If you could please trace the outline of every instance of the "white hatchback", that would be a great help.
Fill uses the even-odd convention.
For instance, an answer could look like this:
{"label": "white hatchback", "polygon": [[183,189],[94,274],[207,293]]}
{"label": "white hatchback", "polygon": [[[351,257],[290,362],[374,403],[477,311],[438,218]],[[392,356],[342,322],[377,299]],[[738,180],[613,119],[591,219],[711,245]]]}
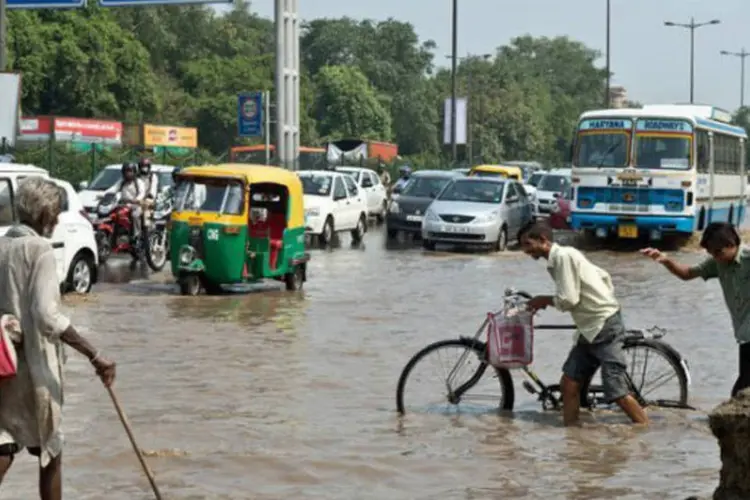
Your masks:
{"label": "white hatchback", "polygon": [[350,175],[334,171],[302,171],[298,173],[303,185],[306,233],[317,236],[322,244],[330,243],[335,232],[351,231],[353,240],[358,243],[363,237],[367,230],[367,205],[364,194],[358,187]]}
{"label": "white hatchback", "polygon": [[351,176],[366,196],[368,215],[376,218],[379,222],[383,221],[387,213],[387,192],[376,172],[370,169],[355,167],[337,167],[336,171],[345,173]]}
{"label": "white hatchback", "polygon": [[[51,178],[63,191],[63,210],[59,218],[59,222],[50,240],[54,249],[57,262],[57,269],[61,290],[65,292],[70,291],[84,294],[89,292],[92,286],[97,280],[98,256],[93,227],[86,215],[82,204],[72,185],[66,181]],[[27,177],[38,176],[50,179],[48,171],[34,166],[9,163],[0,163],[0,235],[4,235],[13,223],[17,222],[13,207],[15,190],[17,190],[19,181]]]}

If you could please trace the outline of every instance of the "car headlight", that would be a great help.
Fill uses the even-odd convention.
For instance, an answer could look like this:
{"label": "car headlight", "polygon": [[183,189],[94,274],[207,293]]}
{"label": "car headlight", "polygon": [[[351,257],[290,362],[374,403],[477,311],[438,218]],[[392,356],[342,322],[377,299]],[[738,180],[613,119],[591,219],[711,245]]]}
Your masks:
{"label": "car headlight", "polygon": [[489,222],[495,220],[498,214],[497,210],[487,213],[477,217],[475,221],[480,223]]}
{"label": "car headlight", "polygon": [[428,210],[425,214],[425,220],[435,221],[439,221],[440,220],[437,214],[431,210]]}
{"label": "car headlight", "polygon": [[186,265],[190,264],[195,258],[196,254],[195,250],[191,247],[187,246],[180,249],[179,260],[181,264]]}
{"label": "car headlight", "polygon": [[320,215],[320,210],[319,206],[314,208],[310,208],[305,210],[305,215],[315,217]]}
{"label": "car headlight", "polygon": [[395,214],[400,212],[400,208],[398,203],[395,201],[391,201],[389,208],[389,212]]}

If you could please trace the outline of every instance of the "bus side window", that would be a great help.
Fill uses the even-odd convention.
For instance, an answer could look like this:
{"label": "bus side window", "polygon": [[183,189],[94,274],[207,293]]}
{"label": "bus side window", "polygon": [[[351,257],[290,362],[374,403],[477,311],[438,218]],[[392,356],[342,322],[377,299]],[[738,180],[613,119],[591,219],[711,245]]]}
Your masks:
{"label": "bus side window", "polygon": [[698,130],[696,134],[697,136],[697,171],[700,173],[708,173],[710,168],[709,157],[709,142],[708,133],[702,130]]}

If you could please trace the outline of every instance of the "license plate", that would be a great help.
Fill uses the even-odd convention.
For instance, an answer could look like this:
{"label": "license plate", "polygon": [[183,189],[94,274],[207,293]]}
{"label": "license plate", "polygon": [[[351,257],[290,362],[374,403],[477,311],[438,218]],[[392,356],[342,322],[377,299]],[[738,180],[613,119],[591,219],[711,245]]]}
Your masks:
{"label": "license plate", "polygon": [[446,226],[445,228],[445,232],[452,233],[468,233],[470,232],[470,228],[466,227],[458,226]]}
{"label": "license plate", "polygon": [[638,237],[638,230],[637,226],[633,225],[619,225],[618,228],[618,236],[621,238],[626,238],[633,239]]}
{"label": "license plate", "polygon": [[420,222],[424,219],[423,218],[422,216],[414,215],[407,215],[406,218],[407,221],[414,222]]}

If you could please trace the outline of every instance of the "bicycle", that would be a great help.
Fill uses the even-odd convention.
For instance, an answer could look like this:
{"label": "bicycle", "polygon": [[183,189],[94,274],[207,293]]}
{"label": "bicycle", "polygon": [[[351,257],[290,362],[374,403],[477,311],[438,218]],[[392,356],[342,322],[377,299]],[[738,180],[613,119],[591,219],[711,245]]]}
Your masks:
{"label": "bicycle", "polygon": [[[668,332],[664,329],[655,326],[649,329],[628,329],[623,340],[625,352],[633,363],[629,363],[627,375],[632,394],[643,407],[652,406],[667,408],[695,409],[688,405],[688,388],[691,382],[687,360],[675,349],[662,339]],[[482,380],[488,367],[486,344],[478,338],[485,332],[489,322],[489,317],[481,325],[473,337],[462,337],[434,342],[415,354],[404,367],[398,382],[396,401],[398,414],[405,415],[404,393],[411,374],[415,367],[429,355],[448,350],[457,350],[461,354],[441,384],[446,392],[443,396],[448,404],[458,407],[462,401],[471,400],[477,396],[469,394]],[[674,398],[647,398],[649,392],[645,384],[649,356],[655,356],[666,362],[671,374],[665,381],[663,375],[657,377],[658,388],[675,377],[679,385]],[[558,410],[561,406],[560,384],[545,385],[529,365],[520,369],[528,379],[521,384],[528,393],[536,395],[544,410]],[[500,410],[512,411],[515,401],[515,388],[510,370],[505,368],[494,368],[501,392],[486,396],[491,401],[496,401]],[[592,384],[593,378],[581,386],[581,407],[593,410],[604,402],[602,384]],[[503,299],[505,307],[523,307],[526,301],[532,297],[529,293],[507,288]],[[456,374],[474,354],[480,364],[463,383],[456,383]],[[576,330],[575,325],[534,325],[534,330]],[[645,354],[642,373],[636,373],[635,357],[641,352]]]}

